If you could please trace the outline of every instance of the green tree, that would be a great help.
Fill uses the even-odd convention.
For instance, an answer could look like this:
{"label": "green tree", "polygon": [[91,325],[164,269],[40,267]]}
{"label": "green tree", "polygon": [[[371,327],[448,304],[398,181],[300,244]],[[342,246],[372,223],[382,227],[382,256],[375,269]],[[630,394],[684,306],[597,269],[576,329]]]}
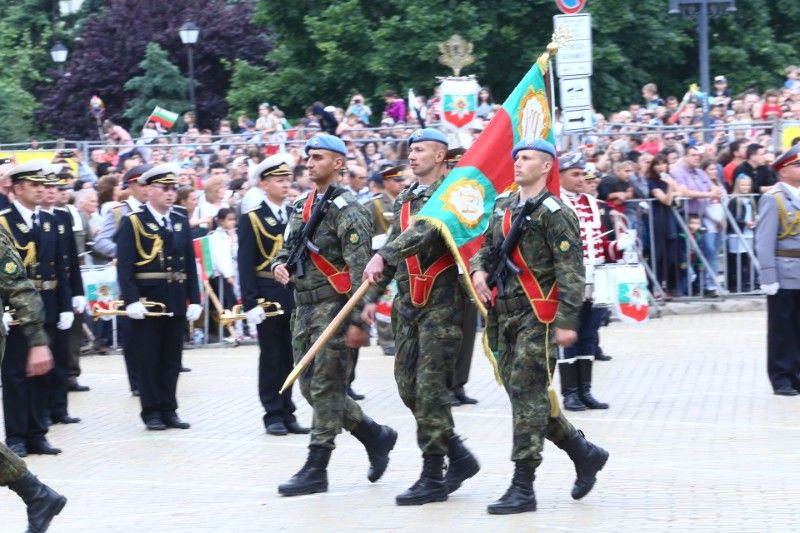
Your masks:
{"label": "green tree", "polygon": [[229,117],[235,117],[241,115],[252,115],[253,111],[262,103],[268,100],[264,87],[271,74],[264,68],[255,66],[242,59],[237,59],[233,63],[227,62],[227,66],[231,72],[230,85],[226,98],[229,107],[228,111]]}
{"label": "green tree", "polygon": [[189,109],[190,105],[185,96],[189,86],[189,80],[182,76],[178,68],[169,61],[167,53],[156,43],[151,42],[147,45],[144,59],[138,64],[144,73],[127,81],[124,87],[126,91],[136,92],[136,96],[131,100],[124,116],[131,120],[132,131],[140,131],[149,115],[157,105],[170,111],[181,113]]}
{"label": "green tree", "polygon": [[19,81],[5,77],[0,77],[0,142],[11,143],[28,141],[33,133],[34,124],[32,114],[38,105],[34,96],[20,87]]}

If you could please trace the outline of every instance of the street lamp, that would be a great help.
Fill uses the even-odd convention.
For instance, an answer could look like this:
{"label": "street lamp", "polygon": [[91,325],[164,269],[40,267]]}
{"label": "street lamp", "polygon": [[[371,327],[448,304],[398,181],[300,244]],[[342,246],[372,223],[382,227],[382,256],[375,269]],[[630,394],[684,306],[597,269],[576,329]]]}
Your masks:
{"label": "street lamp", "polygon": [[199,34],[199,29],[192,21],[188,21],[183,24],[179,30],[180,39],[187,48],[189,73],[190,82],[189,87],[189,94],[191,107],[196,117],[197,116],[196,109],[194,81],[194,70],[193,47],[198,40]]}
{"label": "street lamp", "polygon": [[709,17],[714,18],[718,17],[725,13],[736,13],[736,0],[669,0],[669,14],[674,15],[681,14],[690,20],[696,20],[698,25],[699,45],[700,80],[701,90],[705,95],[703,103],[703,117],[704,137],[707,142],[710,138],[709,125],[709,108],[710,86],[708,41],[708,27]]}
{"label": "street lamp", "polygon": [[57,64],[59,69],[59,73],[63,75],[63,65],[66,61],[68,56],[68,49],[60,42],[56,42],[50,50],[50,54],[53,62]]}

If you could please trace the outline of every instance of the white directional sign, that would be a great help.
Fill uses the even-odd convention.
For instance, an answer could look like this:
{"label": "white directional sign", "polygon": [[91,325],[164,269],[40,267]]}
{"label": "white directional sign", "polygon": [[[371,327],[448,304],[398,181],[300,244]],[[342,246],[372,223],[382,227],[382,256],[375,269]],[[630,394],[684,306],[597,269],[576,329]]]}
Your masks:
{"label": "white directional sign", "polygon": [[557,75],[561,77],[568,76],[590,76],[592,72],[592,43],[591,14],[578,14],[576,15],[557,15],[553,17],[554,29],[565,28],[569,33],[569,39],[566,45],[561,47],[556,56]]}
{"label": "white directional sign", "polygon": [[563,127],[562,132],[576,132],[588,130],[592,127],[593,113],[590,108],[585,108],[583,109],[573,109],[563,110],[561,114],[561,120]]}
{"label": "white directional sign", "polygon": [[559,82],[560,88],[560,106],[563,110],[578,108],[588,108],[592,106],[590,77],[581,77],[579,78],[560,78]]}

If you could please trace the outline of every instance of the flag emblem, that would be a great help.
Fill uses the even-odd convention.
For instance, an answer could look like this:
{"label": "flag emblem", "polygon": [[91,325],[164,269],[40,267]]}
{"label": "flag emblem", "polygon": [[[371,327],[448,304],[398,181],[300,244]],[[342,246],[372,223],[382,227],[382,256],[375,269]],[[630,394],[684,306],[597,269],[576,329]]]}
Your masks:
{"label": "flag emblem", "polygon": [[464,179],[464,180],[453,182],[442,195],[443,205],[444,209],[454,214],[460,222],[471,229],[476,227],[479,224],[484,213],[484,207],[485,189],[477,180],[471,179]]}
{"label": "flag emblem", "polygon": [[517,114],[517,129],[519,137],[523,139],[529,139],[541,138],[546,139],[550,136],[551,120],[547,96],[544,90],[534,90],[533,86],[528,86],[526,93],[522,98],[520,104]]}

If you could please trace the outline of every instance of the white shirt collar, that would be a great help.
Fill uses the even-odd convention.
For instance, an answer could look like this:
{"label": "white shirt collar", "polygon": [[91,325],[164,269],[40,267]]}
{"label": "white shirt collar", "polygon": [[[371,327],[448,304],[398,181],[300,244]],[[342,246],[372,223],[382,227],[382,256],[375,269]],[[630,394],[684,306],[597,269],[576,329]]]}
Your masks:
{"label": "white shirt collar", "polygon": [[785,182],[780,182],[785,189],[793,195],[796,200],[800,199],[800,188],[796,187],[790,185]]}
{"label": "white shirt collar", "polygon": [[264,201],[273,212],[274,214],[278,215],[279,211],[283,210],[285,215],[286,211],[285,208],[286,202],[279,205],[274,203],[269,200],[268,195],[267,197],[265,193],[264,197]]}
{"label": "white shirt collar", "polygon": [[166,214],[162,214],[155,210],[149,203],[144,204],[150,212],[159,225],[162,225],[164,217],[169,217],[171,210],[168,210]]}
{"label": "white shirt collar", "polygon": [[25,207],[15,199],[13,203],[16,208],[22,217],[27,226],[30,227],[32,226],[32,218],[35,211],[29,209]]}
{"label": "white shirt collar", "polygon": [[131,208],[134,212],[140,209],[143,204],[143,203],[139,201],[139,200],[132,196],[130,196],[127,200],[127,202]]}

